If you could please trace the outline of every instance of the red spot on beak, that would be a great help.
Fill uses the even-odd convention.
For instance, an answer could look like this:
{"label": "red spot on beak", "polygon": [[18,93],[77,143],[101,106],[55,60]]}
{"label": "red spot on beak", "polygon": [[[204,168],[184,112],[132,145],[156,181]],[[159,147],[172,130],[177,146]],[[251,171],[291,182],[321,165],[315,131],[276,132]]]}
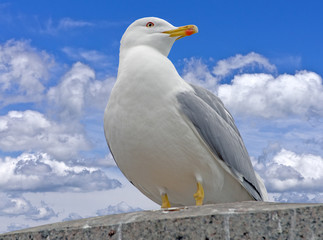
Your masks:
{"label": "red spot on beak", "polygon": [[194,31],[191,27],[189,30],[188,28],[185,32],[186,35],[189,36],[193,34],[194,32]]}

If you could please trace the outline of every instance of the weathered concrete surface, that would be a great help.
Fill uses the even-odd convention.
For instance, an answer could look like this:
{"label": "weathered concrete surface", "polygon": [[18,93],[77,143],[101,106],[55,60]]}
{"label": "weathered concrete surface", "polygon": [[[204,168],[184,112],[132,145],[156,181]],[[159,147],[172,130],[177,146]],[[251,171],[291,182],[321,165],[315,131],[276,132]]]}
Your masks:
{"label": "weathered concrete surface", "polygon": [[209,239],[312,239],[323,240],[323,204],[290,204],[255,202],[240,202],[234,203],[186,207],[181,209],[150,211],[146,211],[98,217],[58,223],[31,228],[0,235],[0,240],[15,239],[112,239]]}

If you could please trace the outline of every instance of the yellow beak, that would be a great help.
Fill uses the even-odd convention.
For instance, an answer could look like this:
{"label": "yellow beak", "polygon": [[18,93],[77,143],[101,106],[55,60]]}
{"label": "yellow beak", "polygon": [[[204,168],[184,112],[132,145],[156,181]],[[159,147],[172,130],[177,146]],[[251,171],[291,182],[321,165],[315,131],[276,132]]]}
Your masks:
{"label": "yellow beak", "polygon": [[169,34],[170,37],[177,37],[176,40],[177,40],[184,37],[189,36],[198,32],[198,30],[197,26],[193,25],[185,25],[187,26],[182,26],[172,30],[162,32],[162,33]]}

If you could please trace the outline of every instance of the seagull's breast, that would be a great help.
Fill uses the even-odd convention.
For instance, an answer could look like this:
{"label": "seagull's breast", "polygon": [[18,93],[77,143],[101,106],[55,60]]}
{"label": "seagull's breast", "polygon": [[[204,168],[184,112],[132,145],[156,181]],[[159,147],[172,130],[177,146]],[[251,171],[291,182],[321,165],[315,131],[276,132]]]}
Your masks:
{"label": "seagull's breast", "polygon": [[[205,202],[212,202],[218,198],[218,202],[225,201],[220,193],[231,180],[200,137],[186,117],[182,113],[176,95],[184,91],[193,91],[192,87],[181,78],[168,58],[154,51],[137,51],[142,49],[133,49],[120,63],[117,81],[113,89],[105,112],[104,121],[105,133],[112,153],[120,169],[133,184],[155,202],[160,203],[160,195],[163,190],[166,190],[173,206],[182,204],[191,205],[195,202],[192,196],[196,190],[196,179],[203,179],[206,192],[214,194],[205,196]],[[182,201],[187,198],[187,202]]]}
{"label": "seagull's breast", "polygon": [[[180,145],[178,136],[187,136],[191,130],[183,121],[182,117],[179,111],[179,105],[176,98],[176,93],[182,91],[192,91],[192,88],[181,79],[171,62],[164,56],[153,51],[147,51],[143,54],[142,48],[139,54],[135,51],[125,58],[119,69],[118,78],[116,83],[112,91],[105,113],[105,126],[107,138],[113,154],[121,170],[129,168],[132,162],[140,161],[145,162],[145,172],[150,163],[154,162],[153,166],[158,167],[168,165],[160,159],[176,153]],[[135,163],[136,167],[142,168],[139,163]]]}
{"label": "seagull's breast", "polygon": [[[151,192],[156,192],[156,201],[160,201],[160,194],[158,188],[170,186],[176,182],[188,184],[195,186],[195,176],[200,169],[209,167],[207,162],[202,166],[193,166],[202,164],[194,159],[203,157],[199,156],[206,151],[192,130],[184,120],[179,110],[179,104],[176,97],[177,93],[183,91],[193,91],[190,85],[183,81],[170,61],[165,57],[153,52],[137,55],[134,51],[133,55],[128,56],[120,66],[117,81],[112,91],[105,113],[105,129],[110,148],[119,167],[127,177],[131,181],[139,188],[150,188],[146,184],[154,185],[155,190],[147,189]],[[178,192],[184,191],[184,186],[177,184]],[[190,180],[183,178],[183,174],[190,175]],[[190,198],[196,189],[191,188]],[[193,169],[197,170],[196,174]]]}

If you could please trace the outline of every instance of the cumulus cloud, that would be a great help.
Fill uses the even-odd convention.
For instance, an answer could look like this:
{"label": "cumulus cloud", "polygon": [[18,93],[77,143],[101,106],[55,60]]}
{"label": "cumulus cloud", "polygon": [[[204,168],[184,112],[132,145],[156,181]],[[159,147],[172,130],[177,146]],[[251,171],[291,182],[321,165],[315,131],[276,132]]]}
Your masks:
{"label": "cumulus cloud", "polygon": [[293,203],[322,203],[323,201],[323,193],[316,193],[312,194],[301,192],[283,192],[285,193],[278,194],[274,194],[273,199],[275,200],[273,201],[288,203],[286,202]]}
{"label": "cumulus cloud", "polygon": [[210,72],[207,65],[203,61],[202,59],[192,58],[188,59],[184,59],[184,67],[182,75],[183,79],[184,79],[189,82],[198,85],[200,85],[210,90],[214,90],[217,86],[219,79]]}
{"label": "cumulus cloud", "polygon": [[95,74],[93,70],[88,66],[79,62],[74,64],[72,68],[64,75],[61,82],[58,86],[54,87],[49,90],[48,95],[50,101],[55,103],[55,105],[59,107],[61,117],[67,119],[78,117],[81,115],[85,101],[84,97],[87,83],[95,78]]}
{"label": "cumulus cloud", "polygon": [[58,123],[46,118],[46,116],[41,113],[34,111],[29,110],[25,111],[11,111],[6,115],[0,117],[0,149],[5,152],[18,151],[43,151],[61,159],[67,159],[71,157],[75,157],[80,150],[85,150],[89,149],[89,144],[83,133],[77,129],[72,125],[67,122],[63,123]]}
{"label": "cumulus cloud", "polygon": [[0,188],[2,191],[17,192],[52,192],[57,191],[64,192],[68,191],[73,192],[85,192],[89,191],[113,189],[121,186],[121,184],[118,180],[108,178],[105,173],[99,169],[91,167],[87,167],[80,165],[69,165],[63,162],[52,159],[47,153],[24,153],[16,158],[10,157],[0,158],[0,173],[1,177],[0,182]]}
{"label": "cumulus cloud", "polygon": [[13,103],[41,101],[45,88],[45,84],[49,77],[49,70],[54,66],[54,61],[52,57],[44,51],[40,51],[30,46],[29,41],[20,41],[10,40],[0,46],[0,105],[7,105]]}
{"label": "cumulus cloud", "polygon": [[[283,118],[292,116],[300,116],[309,119],[323,116],[323,105],[319,103],[323,102],[323,92],[322,77],[316,73],[304,70],[296,72],[294,75],[290,74],[283,74],[277,75],[268,72],[276,72],[275,66],[271,64],[268,59],[254,52],[244,55],[238,55],[217,62],[212,72],[209,70],[208,65],[200,59],[192,58],[184,61],[183,78],[188,81],[202,86],[212,91],[219,96],[229,110],[242,116],[260,117],[267,118]],[[267,73],[244,73],[250,71],[250,67],[266,70]],[[229,84],[220,84],[221,78],[234,76]]]}
{"label": "cumulus cloud", "polygon": [[100,216],[106,215],[117,214],[130,212],[141,211],[143,210],[140,208],[132,207],[128,205],[128,204],[123,201],[115,205],[110,205],[106,208],[97,210],[96,214]]}
{"label": "cumulus cloud", "polygon": [[102,111],[107,103],[108,97],[114,83],[115,78],[108,78],[102,81],[95,80],[95,73],[93,69],[86,65],[79,62],[76,62],[72,67],[62,78],[58,86],[52,87],[48,92],[48,96],[49,102],[54,104],[58,109],[61,119],[77,119],[83,115],[85,108],[99,109]]}
{"label": "cumulus cloud", "polygon": [[[90,162],[91,166],[95,166],[99,168],[104,168],[117,167],[116,163],[115,162],[111,153],[108,154],[102,158],[99,158],[94,161]],[[84,164],[86,164],[85,162]]]}
{"label": "cumulus cloud", "polygon": [[86,104],[87,102],[86,108],[96,109],[100,111],[100,112],[104,111],[105,108],[111,91],[114,85],[116,79],[113,77],[108,77],[102,81],[98,80],[92,81],[88,86],[88,88],[86,98]]}
{"label": "cumulus cloud", "polygon": [[259,54],[252,52],[250,54],[244,55],[238,54],[234,56],[217,62],[213,69],[213,74],[221,78],[231,74],[234,70],[238,70],[241,71],[246,68],[255,67],[262,68],[267,71],[271,72],[276,71],[276,67],[268,61],[268,59]]}
{"label": "cumulus cloud", "polygon": [[49,207],[46,203],[42,201],[40,206],[37,207],[32,205],[31,202],[26,199],[21,195],[14,195],[0,194],[1,198],[0,205],[0,216],[10,216],[8,217],[24,216],[25,218],[37,221],[42,220],[47,220],[57,215],[52,208]]}
{"label": "cumulus cloud", "polygon": [[316,115],[323,116],[323,88],[321,76],[313,72],[305,71],[298,71],[295,75],[283,74],[276,77],[270,74],[248,74],[236,75],[230,84],[223,84],[218,87],[218,95],[230,110],[240,114],[240,115],[259,116],[267,118],[272,117],[278,118],[285,117],[290,117],[291,115],[306,116]]}
{"label": "cumulus cloud", "polygon": [[292,151],[281,148],[272,158],[266,159],[262,159],[254,164],[255,169],[263,178],[268,191],[274,193],[292,192],[303,193],[323,193],[323,188],[322,184],[323,180],[323,159],[321,156],[310,154],[298,154]]}

